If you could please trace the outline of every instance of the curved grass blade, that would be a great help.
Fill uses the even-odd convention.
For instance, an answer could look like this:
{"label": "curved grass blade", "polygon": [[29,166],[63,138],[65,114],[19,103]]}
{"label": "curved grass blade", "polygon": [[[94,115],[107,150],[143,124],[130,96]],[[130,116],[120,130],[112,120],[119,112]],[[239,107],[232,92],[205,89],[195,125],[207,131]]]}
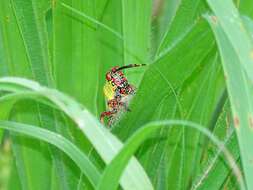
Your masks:
{"label": "curved grass blade", "polygon": [[[30,88],[31,91],[35,91],[42,97],[46,99],[57,106],[61,111],[65,112],[77,125],[90,141],[104,161],[108,164],[123,146],[121,142],[97,121],[84,107],[69,97],[56,90],[41,86],[36,82],[25,79],[18,78],[14,77],[5,77],[0,79],[0,89],[4,90],[4,87],[10,88],[14,88],[15,86],[26,87]],[[147,175],[142,167],[136,159],[132,158],[124,174],[121,179],[121,184],[123,188],[128,189],[136,188],[137,189],[153,189],[152,185]]]}
{"label": "curved grass blade", "polygon": [[[58,109],[55,105],[48,101],[40,97],[42,96],[37,92],[25,91],[21,92],[17,92],[5,95],[0,97],[0,103],[1,107],[3,107],[2,104],[8,104],[10,107],[10,109],[14,106],[14,104],[20,100],[27,99],[36,99],[37,101],[49,106],[55,109]],[[9,113],[11,110],[5,110],[4,112],[0,112],[0,118],[8,118]]]}
{"label": "curved grass blade", "polygon": [[[234,47],[234,42],[240,43],[247,39],[243,37],[235,38],[232,41],[222,25],[222,18],[213,16],[206,16],[208,21],[211,26],[216,38],[219,49],[225,75],[227,87],[233,115],[233,120],[237,135],[240,149],[240,153],[247,186],[248,189],[253,189],[253,183],[252,179],[253,173],[253,167],[252,163],[253,155],[253,149],[248,147],[253,147],[253,134],[252,130],[253,112],[253,100],[252,96],[253,92],[253,87],[249,77],[247,73],[245,73],[245,66],[249,60],[242,59],[241,51],[244,51],[243,55],[247,54],[247,49],[243,48],[238,53],[238,49]],[[251,72],[249,67],[247,72]],[[246,42],[251,44],[251,41]],[[234,30],[232,27],[230,31]]]}
{"label": "curved grass blade", "polygon": [[[202,154],[201,164],[202,166],[199,173],[194,177],[190,190],[220,189],[225,189],[224,185],[228,180],[228,176],[231,176],[231,169],[225,161],[225,159],[221,151],[216,149],[216,147],[212,145],[212,142],[208,143],[205,143],[205,147],[208,147]],[[216,122],[214,129],[212,130],[214,135],[216,135],[224,144],[233,156],[236,161],[240,160],[240,154],[236,136],[232,121],[230,118],[230,105],[226,102],[220,115]],[[233,176],[231,180],[235,181]],[[236,187],[238,187],[236,183]]]}
{"label": "curved grass blade", "polygon": [[56,133],[52,132],[48,130],[33,126],[14,122],[6,121],[0,121],[0,127],[1,129],[5,129],[14,132],[19,133],[30,136],[37,139],[44,141],[55,146],[67,154],[77,165],[90,181],[93,186],[97,185],[101,176],[99,172],[86,155],[82,153],[80,149],[79,149],[73,144],[62,136]]}
{"label": "curved grass blade", "polygon": [[224,0],[220,1],[212,0],[207,0],[208,3],[210,7],[213,11],[217,18],[215,18],[215,22],[219,22],[219,28],[220,26],[228,39],[230,41],[231,45],[237,54],[243,69],[247,74],[247,75],[253,84],[253,42],[242,21],[240,15],[238,11],[234,5],[232,0]]}
{"label": "curved grass blade", "polygon": [[150,122],[142,127],[132,136],[128,140],[125,145],[118,154],[111,162],[106,168],[103,174],[100,182],[97,188],[98,190],[107,189],[113,190],[117,189],[119,179],[125,168],[128,162],[131,157],[142,143],[153,135],[154,135],[157,130],[159,130],[165,126],[169,126],[168,128],[174,125],[176,126],[180,125],[183,127],[189,127],[197,130],[207,137],[222,151],[225,156],[237,179],[241,189],[245,189],[243,181],[242,175],[239,168],[230,153],[226,148],[223,143],[218,140],[214,135],[202,126],[189,121],[171,120],[166,120],[164,121]]}

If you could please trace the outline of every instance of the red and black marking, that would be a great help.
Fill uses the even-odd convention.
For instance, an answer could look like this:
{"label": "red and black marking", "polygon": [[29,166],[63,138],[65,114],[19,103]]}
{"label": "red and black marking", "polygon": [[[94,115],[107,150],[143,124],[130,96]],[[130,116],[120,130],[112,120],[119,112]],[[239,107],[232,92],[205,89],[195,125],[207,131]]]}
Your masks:
{"label": "red and black marking", "polygon": [[117,66],[112,68],[109,72],[106,73],[106,80],[112,83],[112,85],[117,87],[116,91],[120,94],[123,95],[133,94],[135,90],[135,88],[131,85],[129,83],[122,71],[122,70],[130,68],[138,67],[143,66],[145,66],[145,64],[132,64],[128,65],[120,67]]}
{"label": "red and black marking", "polygon": [[106,73],[106,80],[116,87],[114,98],[115,99],[110,100],[109,99],[107,103],[109,110],[110,111],[106,111],[102,113],[101,112],[100,119],[103,124],[104,122],[104,118],[107,117],[109,118],[109,126],[111,123],[111,118],[118,113],[119,110],[123,108],[127,111],[128,110],[127,105],[127,103],[123,101],[123,97],[124,97],[135,94],[136,89],[133,85],[129,84],[129,83],[122,71],[123,70],[136,67],[145,66],[145,64],[131,64],[120,67],[118,66],[113,67],[111,70]]}

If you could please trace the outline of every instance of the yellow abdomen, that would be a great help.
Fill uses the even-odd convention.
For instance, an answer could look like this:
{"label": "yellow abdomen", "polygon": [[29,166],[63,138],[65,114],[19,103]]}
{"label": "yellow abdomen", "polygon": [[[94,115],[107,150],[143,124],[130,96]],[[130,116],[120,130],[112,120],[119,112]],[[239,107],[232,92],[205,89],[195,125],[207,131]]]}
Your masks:
{"label": "yellow abdomen", "polygon": [[108,99],[106,100],[110,100],[114,98],[115,94],[116,87],[111,84],[111,82],[106,81],[106,82],[104,86],[103,91],[105,95],[105,97]]}

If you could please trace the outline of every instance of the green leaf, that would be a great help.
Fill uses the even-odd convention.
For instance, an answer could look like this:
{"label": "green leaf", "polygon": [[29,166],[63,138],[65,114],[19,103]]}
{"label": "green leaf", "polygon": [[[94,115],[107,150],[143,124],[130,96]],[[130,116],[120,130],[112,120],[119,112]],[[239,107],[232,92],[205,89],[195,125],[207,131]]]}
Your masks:
{"label": "green leaf", "polygon": [[17,168],[14,162],[13,161],[12,166],[11,172],[8,182],[8,189],[11,190],[21,189],[22,188],[19,177],[18,173]]}
{"label": "green leaf", "polygon": [[[45,24],[43,15],[46,7],[46,1],[38,1],[34,2],[30,1],[8,1],[1,1],[1,18],[5,21],[2,22],[3,34],[3,43],[5,51],[4,53],[6,62],[5,63],[8,68],[8,75],[20,76],[24,76],[28,78],[35,78],[43,84],[50,84],[50,60],[47,48],[47,34],[45,28]],[[51,180],[50,178],[51,168],[51,156],[47,146],[38,144],[34,145],[34,140],[13,136],[12,135],[13,145],[13,151],[19,174],[23,188],[40,189],[44,186],[44,188],[49,188]],[[28,101],[26,105],[19,104],[15,106],[15,110],[10,117],[11,119],[42,126],[47,120],[45,113],[49,114],[51,112],[38,105]],[[37,111],[38,115],[34,115]],[[46,126],[50,126],[48,122]],[[54,160],[54,155],[52,157]]]}
{"label": "green leaf", "polygon": [[[242,32],[239,28],[235,27],[230,28],[230,31],[225,32],[225,28],[226,22],[222,24],[220,20],[227,21],[220,14],[224,13],[219,13],[218,17],[212,16],[206,16],[212,28],[215,35],[220,52],[221,57],[225,76],[233,115],[233,119],[238,139],[241,155],[242,164],[245,176],[245,180],[248,188],[249,189],[253,188],[253,184],[250,179],[253,174],[253,166],[251,160],[253,157],[253,151],[247,147],[253,146],[252,133],[252,123],[253,103],[250,97],[253,92],[252,84],[250,81],[250,77],[246,74],[245,67],[250,59],[248,57],[247,61],[245,56],[243,60],[241,56],[246,54],[247,49],[242,49],[238,52],[238,47],[241,46],[243,41],[248,39],[244,39],[247,30]],[[240,34],[244,37],[237,38],[231,34]],[[234,8],[229,11],[225,12],[233,12]],[[236,43],[238,46],[236,49],[234,46]],[[247,41],[248,45],[252,41]],[[221,2],[228,3],[227,1],[223,1]],[[229,22],[228,26],[232,25]],[[235,26],[239,24],[236,22]],[[225,6],[222,3],[221,6]],[[247,45],[245,43],[245,48]],[[231,37],[233,36],[233,40]],[[233,13],[226,13],[231,14]]]}
{"label": "green leaf", "polygon": [[[56,41],[55,52],[56,76],[60,78],[58,80],[57,78],[58,88],[71,95],[81,102],[93,113],[97,115],[105,110],[103,93],[102,92],[102,85],[104,84],[105,74],[110,67],[123,64],[123,56],[121,50],[122,45],[121,32],[121,12],[121,2],[108,2],[104,10],[104,14],[100,17],[101,21],[96,18],[95,1],[85,2],[81,1],[80,6],[74,3],[71,4],[66,1],[66,5],[70,6],[67,11],[65,7],[56,6],[54,11],[55,15],[55,31]],[[81,138],[83,143],[83,148],[90,152],[89,148],[90,144]],[[73,55],[70,56],[68,48],[70,46],[74,47],[73,51]],[[76,64],[71,65],[69,64],[70,60]],[[97,60],[100,54],[102,60]],[[150,24],[146,20],[144,24]],[[74,35],[72,32],[73,28],[75,31]],[[113,28],[108,28],[109,24]],[[61,39],[67,39],[63,42]],[[69,27],[69,31],[65,29]],[[125,37],[123,34],[123,38],[125,41]],[[142,41],[142,43],[146,43],[146,41]],[[70,17],[70,12],[73,17]],[[87,59],[87,62],[82,61]],[[113,22],[116,25],[112,25]]]}
{"label": "green leaf", "polygon": [[[99,58],[96,54],[96,50],[98,45],[96,26],[94,23],[89,20],[84,20],[82,15],[89,15],[84,18],[89,18],[93,21],[92,17],[95,17],[95,1],[88,0],[88,1],[77,0],[72,2],[65,0],[63,1],[56,1],[52,6],[52,43],[53,43],[51,52],[53,61],[53,71],[56,88],[69,95],[70,95],[80,102],[84,104],[87,109],[95,115],[97,115],[97,91],[98,77],[96,73],[98,73],[100,65]],[[56,113],[57,120],[56,127],[60,131],[68,135],[85,153],[90,155],[92,147],[87,138],[83,136],[73,123],[69,119],[64,117],[60,114]],[[70,189],[78,189],[78,183],[86,187],[86,183],[81,174],[76,168],[69,169],[68,160],[65,159],[64,166],[62,166],[62,175],[67,174],[66,181],[72,182],[68,185]],[[68,130],[63,130],[66,126]],[[79,14],[85,12],[81,15]]]}
{"label": "green leaf", "polygon": [[[98,123],[99,114],[106,110],[106,103],[103,93],[106,72],[114,66],[119,66],[131,63],[147,63],[147,67],[128,70],[126,74],[129,83],[138,87],[136,95],[130,104],[129,112],[124,113],[112,129],[113,133],[124,142],[150,121],[173,120],[187,120],[204,126],[224,141],[239,163],[245,168],[245,155],[241,161],[240,149],[242,143],[246,147],[247,136],[237,144],[236,135],[232,135],[230,126],[233,121],[230,117],[230,111],[239,105],[226,106],[227,112],[222,112],[227,97],[225,93],[226,83],[214,38],[211,29],[201,16],[212,9],[217,15],[211,19],[221,22],[221,27],[231,46],[240,50],[247,49],[246,37],[251,40],[252,21],[248,18],[242,18],[239,12],[252,18],[252,0],[234,1],[239,11],[234,8],[232,2],[227,0],[219,2],[209,0],[215,5],[208,7],[207,1],[175,0],[168,1],[160,0],[136,1],[132,0],[122,1],[98,0],[53,1],[47,0],[6,0],[0,2],[0,76],[17,76],[35,80],[39,83],[19,78],[0,78],[0,117],[53,131],[75,144],[89,159],[100,172],[104,171],[124,146],[110,131]],[[225,163],[220,150],[213,146],[209,140],[198,132],[187,127],[161,128],[154,132],[152,137],[138,148],[137,143],[132,146],[138,150],[135,154],[140,163],[134,157],[129,164],[117,162],[123,167],[117,168],[110,179],[101,182],[114,188],[120,183],[122,189],[171,189],[218,188],[239,189],[236,179],[231,173],[231,168]],[[61,151],[38,140],[11,133],[12,146],[16,165],[13,169],[13,176],[18,179],[9,181],[16,183],[9,188],[37,189],[86,189],[90,190],[94,189],[88,178],[72,160]],[[252,83],[248,75],[253,70],[249,63],[241,70],[250,88]],[[244,87],[233,84],[236,91],[251,94],[251,89],[246,92]],[[234,17],[224,18],[233,15],[240,17],[234,26],[229,23]],[[245,55],[240,54],[234,48],[232,57],[236,51],[238,60],[246,60]],[[241,25],[245,31],[241,41],[241,34],[234,32]],[[122,178],[119,177],[126,165],[127,169]],[[68,95],[82,103],[80,105]],[[54,87],[57,91],[44,87]],[[222,123],[218,118],[221,113]],[[62,94],[58,90],[62,91],[67,94]],[[231,56],[227,52],[226,57]],[[143,79],[139,82],[144,73]]]}
{"label": "green leaf", "polygon": [[[100,46],[101,50],[100,53],[101,59],[100,72],[95,74],[99,75],[99,79],[98,98],[98,107],[99,113],[101,113],[106,110],[106,104],[104,95],[103,91],[103,87],[105,82],[106,77],[105,76],[108,71],[113,67],[116,66],[120,66],[124,65],[124,60],[123,45],[122,24],[122,4],[121,6],[122,1],[112,1],[108,0],[102,16],[98,18],[105,24],[105,25],[112,28],[113,30],[118,32],[122,37],[122,38],[119,38],[109,31],[103,27],[98,27],[99,35]],[[97,2],[101,3],[101,1]]]}
{"label": "green leaf", "polygon": [[125,144],[125,145],[115,158],[111,162],[106,168],[102,176],[102,178],[98,186],[99,190],[105,189],[109,189],[113,190],[117,189],[118,182],[120,177],[124,170],[128,162],[131,157],[142,143],[153,135],[154,135],[156,131],[161,130],[161,128],[168,128],[174,125],[176,126],[180,125],[184,127],[189,127],[197,130],[210,139],[219,149],[219,150],[223,152],[226,157],[228,163],[233,170],[234,174],[238,179],[238,181],[242,189],[244,189],[242,178],[240,171],[235,161],[227,149],[223,145],[223,143],[218,140],[214,135],[202,126],[188,121],[183,121],[170,120],[166,121],[161,121],[148,123],[130,137]]}
{"label": "green leaf", "polygon": [[[16,86],[25,87],[29,86],[30,90],[38,93],[42,97],[54,104],[62,111],[72,119],[79,128],[85,135],[90,141],[98,153],[106,163],[109,163],[112,159],[122,147],[122,143],[96,120],[84,107],[72,99],[56,90],[51,89],[41,86],[37,83],[32,81],[18,78],[10,77],[0,78],[0,87],[3,91],[5,86]],[[145,187],[145,189],[152,189],[152,186],[146,174],[141,166],[135,158],[132,158],[129,165],[126,170],[122,177],[121,182],[122,187],[127,189],[130,187],[140,188]],[[11,87],[7,87],[8,90]]]}
{"label": "green leaf", "polygon": [[203,13],[207,10],[207,8],[204,1],[199,0],[195,1],[187,0],[183,0],[175,2],[176,11],[173,11],[174,15],[171,16],[170,23],[164,23],[162,24],[166,24],[166,31],[162,39],[159,47],[156,53],[156,57],[162,54],[175,45],[185,38],[192,30],[192,29],[198,21]]}
{"label": "green leaf", "polygon": [[0,121],[0,128],[12,131],[16,133],[24,134],[51,144],[55,146],[61,150],[69,156],[78,166],[87,177],[95,187],[98,183],[101,177],[99,172],[89,159],[88,156],[81,152],[81,150],[79,149],[73,144],[62,136],[58,134],[48,130],[43,129],[37,126],[33,126],[14,122],[4,121]]}
{"label": "green leaf", "polygon": [[119,33],[108,26],[102,23],[90,16],[85,14],[80,11],[79,11],[64,3],[62,3],[62,6],[76,14],[81,16],[82,17],[86,20],[91,22],[97,25],[95,28],[100,27],[108,31],[113,34],[114,34],[114,36],[118,38],[123,40],[123,38],[120,33]]}
{"label": "green leaf", "polygon": [[[222,156],[222,152],[212,145],[212,142],[208,143],[204,141],[202,146],[209,147],[204,150],[202,155],[201,164],[203,166],[200,170],[199,174],[195,178],[191,190],[202,189],[219,189],[223,188],[231,172],[230,166],[225,162],[225,158]],[[230,116],[231,116],[228,103],[226,104],[220,113],[219,120],[215,121],[216,123],[213,133],[215,135],[224,142],[224,144],[231,153],[236,161],[240,158],[240,154],[236,137],[235,131],[232,125],[233,123]],[[234,176],[232,177],[237,179]]]}
{"label": "green leaf", "polygon": [[[33,0],[24,1],[12,0],[12,4],[15,16],[16,16],[17,22],[26,50],[26,54],[32,68],[33,75],[40,83],[45,84],[52,84],[52,79],[50,75],[50,59],[48,49],[47,33],[45,25],[44,17],[44,7],[42,1],[31,1]],[[41,71],[47,73],[46,75]]]}
{"label": "green leaf", "polygon": [[[53,32],[54,44],[53,49],[54,71],[54,76],[56,80],[56,85],[58,89],[74,97],[81,102],[93,113],[97,116],[97,109],[96,104],[97,92],[98,76],[94,73],[98,73],[100,64],[96,51],[98,44],[96,26],[91,22],[89,20],[83,21],[79,19],[80,15],[74,13],[78,11],[73,12],[73,10],[80,6],[79,12],[82,11],[86,13],[81,15],[90,15],[85,18],[89,18],[93,21],[92,16],[95,16],[95,2],[90,0],[86,1],[77,0],[71,4],[66,4],[70,1],[63,1],[55,4],[53,8]],[[75,32],[71,33],[73,29]],[[70,50],[69,47],[73,47]]]}
{"label": "green leaf", "polygon": [[[121,139],[125,140],[139,128],[147,122],[162,119],[185,119],[207,125],[223,91],[224,85],[221,72],[214,49],[214,42],[207,24],[203,20],[199,20],[195,27],[178,43],[168,52],[162,56],[149,67],[144,76],[137,93],[130,106],[131,112],[126,113],[118,124],[114,127],[113,132],[118,135]],[[175,189],[185,188],[189,185],[191,178],[196,169],[194,167],[200,158],[197,154],[199,139],[199,134],[195,132],[176,128],[170,131],[169,138],[157,142],[151,140],[143,145],[140,149],[137,156],[141,161],[151,178],[156,189],[166,189],[170,188]],[[162,129],[157,135],[165,133]],[[181,171],[174,173],[168,172],[171,171]],[[214,80],[207,80],[211,77]]]}
{"label": "green leaf", "polygon": [[246,15],[250,17],[251,17],[252,20],[253,18],[253,2],[250,0],[246,0],[240,1],[242,0],[237,0],[236,4],[241,13],[241,14]]}
{"label": "green leaf", "polygon": [[7,62],[6,61],[6,58],[4,52],[4,47],[2,41],[3,43],[3,37],[2,24],[0,24],[0,43],[1,41],[0,46],[0,76],[4,76],[7,75],[8,69],[7,65],[3,63]]}
{"label": "green leaf", "polygon": [[[0,76],[3,76],[7,74],[7,68],[5,64],[4,65],[5,58],[4,60],[5,56],[4,58],[4,52],[3,43],[0,43]],[[0,42],[3,41],[2,38],[2,32],[1,23],[0,25]],[[3,132],[4,131],[0,132],[0,143],[2,140]]]}
{"label": "green leaf", "polygon": [[[122,1],[122,31],[124,39],[123,49],[124,49],[124,65],[135,63],[134,64],[146,63],[145,64],[149,63],[150,41],[151,27],[150,22],[151,24],[151,10],[152,0],[138,0],[140,1],[132,0]],[[131,82],[136,85],[138,84],[140,79],[140,75],[144,71],[139,68],[134,71],[128,71],[126,76],[129,76]]]}
{"label": "green leaf", "polygon": [[[241,19],[240,15],[238,11],[231,0],[218,1],[208,0],[207,1],[210,7],[213,11],[217,17],[217,22],[219,22],[220,26],[236,52],[245,72],[247,73],[249,79],[253,82],[253,58],[252,54],[253,50],[253,41],[246,29]],[[216,20],[215,16],[213,19]]]}

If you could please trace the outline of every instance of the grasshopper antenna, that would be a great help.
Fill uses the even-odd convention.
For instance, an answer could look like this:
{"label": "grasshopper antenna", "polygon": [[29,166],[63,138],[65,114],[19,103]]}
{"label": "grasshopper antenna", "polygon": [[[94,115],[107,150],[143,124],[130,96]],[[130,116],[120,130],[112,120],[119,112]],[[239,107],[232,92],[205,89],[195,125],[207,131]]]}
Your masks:
{"label": "grasshopper antenna", "polygon": [[127,65],[117,68],[115,72],[126,69],[131,68],[137,67],[146,66],[146,64],[130,64],[128,65]]}

